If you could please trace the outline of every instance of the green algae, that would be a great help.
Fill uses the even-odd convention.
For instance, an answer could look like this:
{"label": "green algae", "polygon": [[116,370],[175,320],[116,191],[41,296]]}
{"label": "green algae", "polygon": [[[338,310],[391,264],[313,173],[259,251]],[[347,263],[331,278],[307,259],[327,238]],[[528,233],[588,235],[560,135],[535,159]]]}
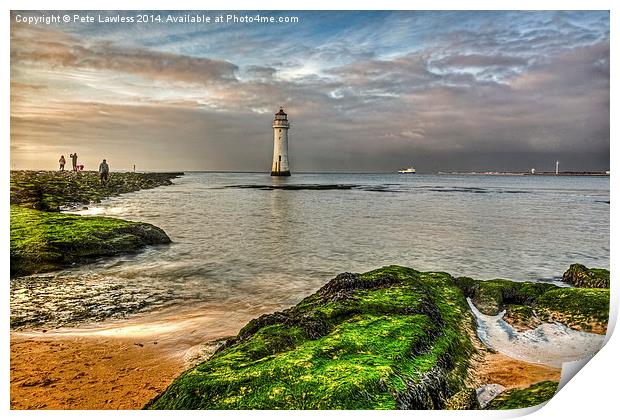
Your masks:
{"label": "green algae", "polygon": [[[506,314],[504,319],[518,329],[535,328],[541,321],[548,322],[558,322],[577,330],[602,334],[606,331],[609,313],[609,289],[599,288],[567,288],[545,283],[517,282],[496,279],[488,281],[476,280],[465,277],[459,277],[453,281],[472,301],[481,312],[487,315],[494,315],[506,308]],[[597,272],[609,272],[601,269],[588,269]]]}
{"label": "green algae", "polygon": [[101,185],[97,172],[11,171],[10,197],[11,207],[11,221],[10,270],[11,276],[41,273],[91,261],[97,258],[135,251],[147,245],[167,243],[171,240],[162,230],[152,225],[102,217],[83,217],[58,214],[62,206],[79,206],[93,202],[98,202],[105,197],[159,186],[172,184],[172,180],[183,173],[111,173],[107,184]]}
{"label": "green algae", "polygon": [[171,242],[168,237],[161,229],[149,224],[104,217],[79,216],[33,210],[11,204],[10,209],[10,268],[11,276],[45,272],[68,266],[80,262],[91,261],[95,258],[116,255],[126,252],[134,252],[143,246]]}
{"label": "green algae", "polygon": [[506,312],[503,319],[509,323],[515,328],[520,331],[524,331],[528,329],[534,329],[542,323],[533,307],[534,306],[512,304],[508,304],[506,307]]}
{"label": "green algae", "polygon": [[114,172],[110,174],[108,182],[104,185],[101,184],[98,173],[91,171],[86,172],[30,171],[11,171],[10,184],[10,203],[22,207],[46,211],[59,211],[62,206],[74,206],[97,202],[106,197],[165,185],[171,185],[173,179],[183,174],[181,173],[144,173],[126,172],[120,173]]}
{"label": "green algae", "polygon": [[609,270],[593,268],[588,268],[581,264],[572,264],[569,268],[563,275],[563,281],[580,288],[610,288],[610,275]]}
{"label": "green algae", "polygon": [[467,410],[480,409],[480,405],[477,396],[476,389],[472,388],[465,388],[454,395],[446,402],[445,409],[448,410]]}
{"label": "green algae", "polygon": [[460,277],[455,279],[455,283],[463,292],[466,296],[471,298],[473,302],[480,311],[487,315],[495,315],[509,304],[524,305],[532,305],[536,300],[540,296],[547,291],[558,288],[558,286],[546,283],[518,282],[500,279],[490,280],[476,280],[466,277]]}
{"label": "green algae", "polygon": [[292,308],[256,319],[244,327],[237,336],[219,349],[211,359],[182,374],[164,393],[146,407],[154,409],[352,409],[443,408],[449,398],[465,389],[470,354],[474,351],[468,334],[462,333],[472,326],[472,318],[462,293],[452,283],[451,277],[444,273],[422,273],[396,265],[358,275],[346,273],[338,276],[321,289]]}
{"label": "green algae", "polygon": [[[248,323],[237,336],[229,340],[207,361],[185,372],[171,384],[165,392],[146,406],[151,409],[479,409],[469,375],[470,359],[475,352],[471,339],[474,321],[464,297],[470,297],[494,314],[506,308],[514,322],[530,329],[540,313],[545,320],[563,322],[572,327],[578,323],[599,322],[606,326],[608,311],[608,291],[600,289],[568,289],[549,284],[513,282],[501,279],[486,281],[463,278],[454,279],[448,273],[419,271],[397,266],[390,266],[362,274],[343,273],[294,307],[258,318]],[[553,382],[543,382],[526,389],[508,391],[488,405],[489,409],[519,408],[539,404],[551,398],[558,384]],[[546,311],[557,317],[551,320]]]}
{"label": "green algae", "polygon": [[542,295],[536,300],[535,309],[540,318],[549,322],[558,322],[568,326],[574,329],[602,334],[606,332],[609,314],[610,298],[610,294],[609,289],[594,288],[590,289],[584,288],[560,288],[548,291]]}
{"label": "green algae", "polygon": [[543,381],[524,389],[512,389],[504,392],[490,402],[484,409],[495,410],[514,409],[525,408],[535,406],[546,402],[554,396],[558,386],[558,382],[548,381]]}

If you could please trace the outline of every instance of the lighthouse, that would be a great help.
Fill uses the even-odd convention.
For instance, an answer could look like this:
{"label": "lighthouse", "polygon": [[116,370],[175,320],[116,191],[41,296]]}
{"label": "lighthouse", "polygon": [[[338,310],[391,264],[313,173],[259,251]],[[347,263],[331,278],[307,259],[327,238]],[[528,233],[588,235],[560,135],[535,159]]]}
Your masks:
{"label": "lighthouse", "polygon": [[290,172],[288,156],[288,130],[290,126],[287,117],[287,115],[281,107],[278,113],[276,113],[273,121],[274,139],[273,158],[271,170],[271,176],[291,176]]}

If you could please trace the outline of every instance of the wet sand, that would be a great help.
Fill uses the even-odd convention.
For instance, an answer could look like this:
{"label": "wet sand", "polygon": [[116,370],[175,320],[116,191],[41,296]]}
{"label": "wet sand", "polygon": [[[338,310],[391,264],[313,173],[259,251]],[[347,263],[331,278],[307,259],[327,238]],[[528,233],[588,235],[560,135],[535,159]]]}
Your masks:
{"label": "wet sand", "polygon": [[561,369],[553,367],[521,361],[499,353],[486,350],[482,352],[482,360],[475,364],[475,375],[479,385],[488,384],[498,384],[508,389],[513,388],[525,388],[535,383],[548,380],[555,381],[560,381]]}
{"label": "wet sand", "polygon": [[[211,307],[184,313],[154,313],[146,317],[120,321],[87,327],[17,332],[12,330],[10,338],[10,373],[11,409],[139,409],[166,388],[174,378],[188,368],[209,356],[218,346],[221,338],[235,335],[242,326],[255,316],[249,312],[230,312],[224,307]],[[209,331],[205,330],[204,325],[209,325]]]}
{"label": "wet sand", "polygon": [[57,338],[48,339],[41,337],[31,338],[11,334],[11,376],[10,380],[11,402],[11,409],[138,409],[164,389],[182,370],[184,365],[183,360],[158,349],[154,342],[144,342],[140,345],[134,344],[133,340],[95,337]]}

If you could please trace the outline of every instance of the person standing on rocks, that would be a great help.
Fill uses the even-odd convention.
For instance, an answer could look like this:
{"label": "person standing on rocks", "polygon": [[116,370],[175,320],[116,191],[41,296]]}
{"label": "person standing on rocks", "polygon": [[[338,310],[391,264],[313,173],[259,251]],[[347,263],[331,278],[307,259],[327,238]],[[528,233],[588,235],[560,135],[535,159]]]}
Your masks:
{"label": "person standing on rocks", "polygon": [[106,159],[103,159],[103,160],[99,167],[99,171],[101,184],[107,184],[108,181],[109,167],[106,161]]}
{"label": "person standing on rocks", "polygon": [[72,153],[74,154],[70,154],[70,156],[72,159],[72,163],[73,171],[77,171],[77,161],[78,157],[77,153]]}
{"label": "person standing on rocks", "polygon": [[66,161],[63,155],[62,154],[59,160],[59,164],[60,166],[59,171],[64,171],[64,168]]}

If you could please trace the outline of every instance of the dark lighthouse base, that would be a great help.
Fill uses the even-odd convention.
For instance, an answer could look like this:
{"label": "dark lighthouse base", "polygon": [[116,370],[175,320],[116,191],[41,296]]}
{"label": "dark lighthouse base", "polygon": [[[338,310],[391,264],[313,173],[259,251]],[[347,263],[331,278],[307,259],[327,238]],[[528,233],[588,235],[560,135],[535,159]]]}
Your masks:
{"label": "dark lighthouse base", "polygon": [[272,171],[271,174],[271,176],[291,176],[291,175],[290,171]]}

